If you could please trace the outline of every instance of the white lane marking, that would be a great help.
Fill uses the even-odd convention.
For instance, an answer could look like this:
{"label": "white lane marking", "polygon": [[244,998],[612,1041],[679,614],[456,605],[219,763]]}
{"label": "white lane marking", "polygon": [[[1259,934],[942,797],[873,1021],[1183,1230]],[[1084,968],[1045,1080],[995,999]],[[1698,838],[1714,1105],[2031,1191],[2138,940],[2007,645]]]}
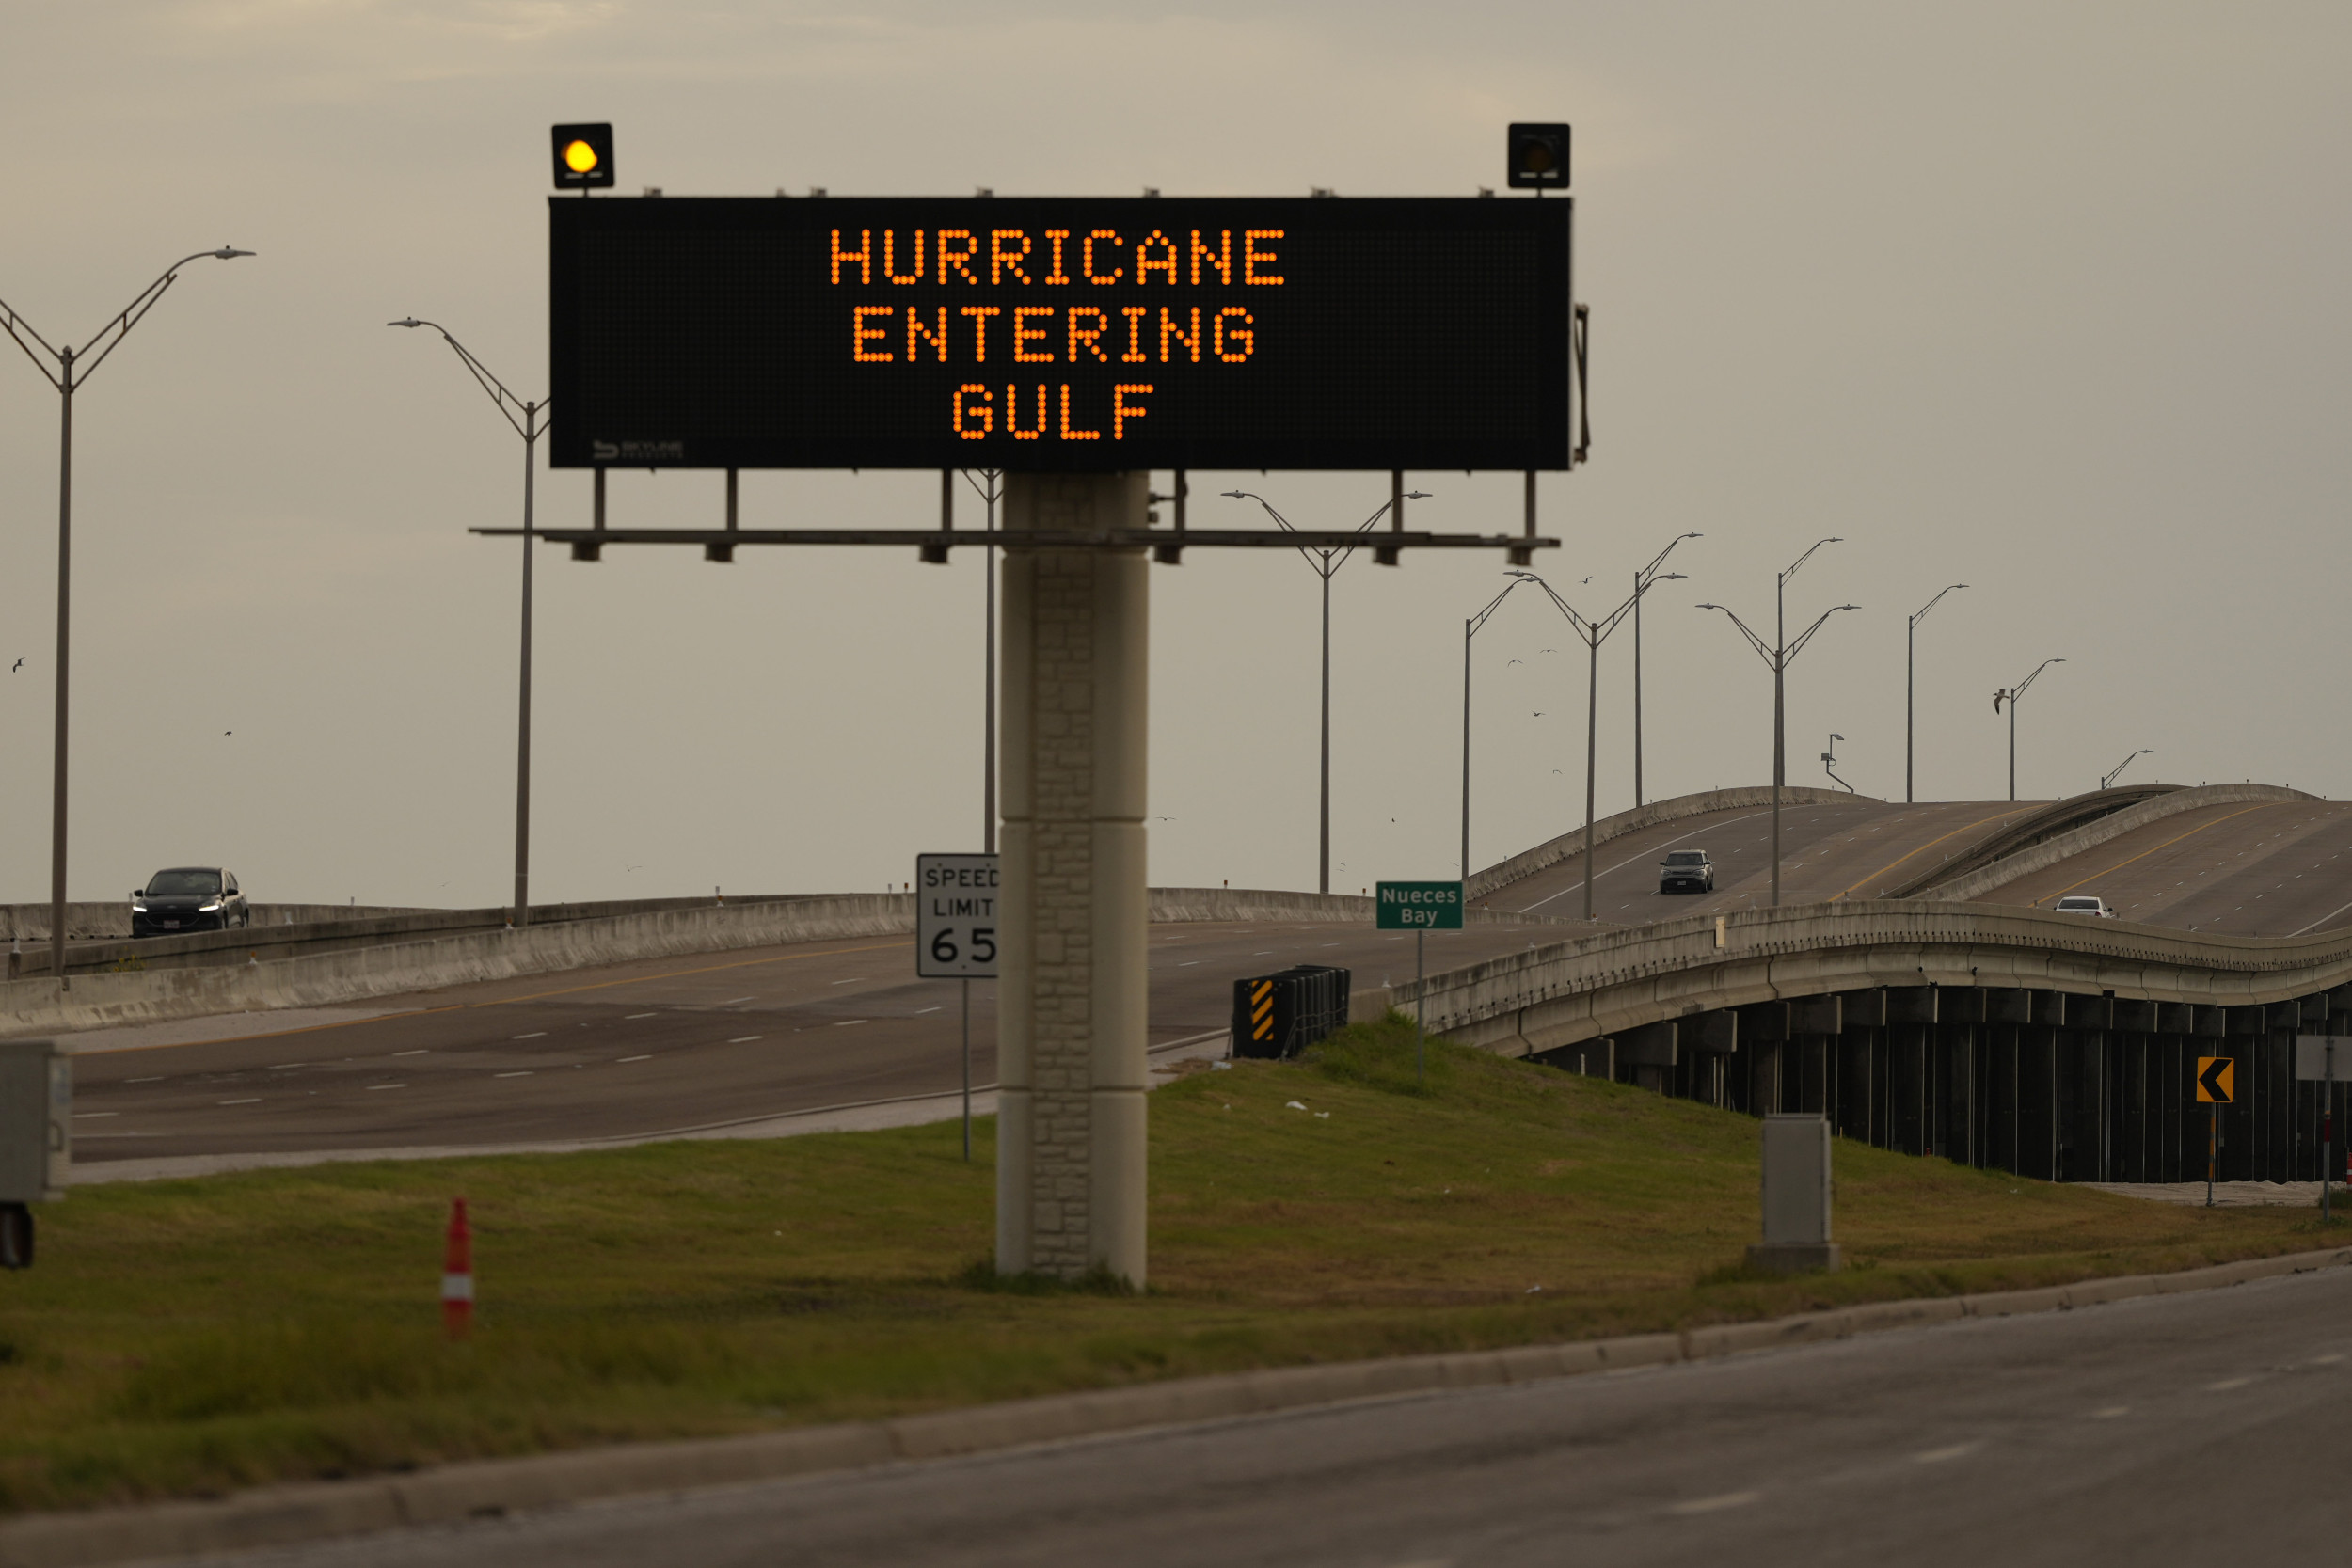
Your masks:
{"label": "white lane marking", "polygon": [[[1736,822],[1753,819],[1758,816],[1769,816],[1770,812],[1758,812],[1698,829],[1691,832],[1657,845],[1631,859],[1621,863],[1599,873],[1598,877],[1606,877],[1635,863],[1648,854],[1709,832],[1719,828],[1726,828]],[[1563,890],[1522,909],[1518,912],[1525,913],[1538,908],[1543,904],[1582,888],[1583,883],[1579,881]],[[1740,852],[1736,849],[1732,853]]]}
{"label": "white lane marking", "polygon": [[2344,1355],[2340,1354],[2329,1354],[2312,1358],[2307,1364],[2314,1366],[2336,1364],[2344,1360]]}
{"label": "white lane marking", "polygon": [[2292,936],[2304,934],[2323,925],[2352,909],[2352,903],[2347,903],[2294,932],[2287,933]]}
{"label": "white lane marking", "polygon": [[621,1063],[627,1063],[642,1061],[651,1059],[651,1054],[637,1054],[617,1059]]}
{"label": "white lane marking", "polygon": [[2254,1376],[2249,1375],[2217,1381],[2205,1386],[2206,1391],[2227,1391],[2245,1386],[2256,1381]]}
{"label": "white lane marking", "polygon": [[1206,960],[1184,960],[1175,967],[1190,967],[1203,962]]}
{"label": "white lane marking", "polygon": [[2100,1409],[2091,1413],[2091,1418],[2095,1419],[2106,1419],[2120,1418],[2129,1413],[2130,1407],[2123,1405],[2116,1405]]}
{"label": "white lane marking", "polygon": [[839,1020],[833,1026],[839,1027],[864,1023],[869,1021],[865,1019]]}
{"label": "white lane marking", "polygon": [[116,1117],[119,1113],[108,1112],[92,1112],[90,1113],[73,1113],[73,1119],[86,1119]]}
{"label": "white lane marking", "polygon": [[424,1049],[416,1049],[390,1053],[396,1057],[405,1057],[430,1053]]}
{"label": "white lane marking", "polygon": [[271,1071],[289,1070],[307,1066],[307,1063],[296,1063],[279,1064],[274,1065],[265,1070]]}
{"label": "white lane marking", "polygon": [[1922,1464],[1936,1464],[1959,1458],[1974,1452],[1982,1446],[1981,1441],[1970,1441],[1924,1451],[1913,1455],[1915,1462]]}
{"label": "white lane marking", "polygon": [[745,1043],[756,1041],[764,1037],[761,1034],[753,1036],[731,1038],[727,1043]]}
{"label": "white lane marking", "polygon": [[915,1010],[914,1017],[943,1010],[941,1006],[934,1006],[930,1007]]}
{"label": "white lane marking", "polygon": [[164,1081],[162,1075],[135,1078],[123,1081],[127,1084],[139,1084]]}
{"label": "white lane marking", "polygon": [[517,1041],[540,1037],[544,1037],[547,1032],[539,1031],[510,1037]]}
{"label": "white lane marking", "polygon": [[260,1103],[260,1098],[251,1098],[238,1099],[220,1101],[215,1103],[223,1106]]}
{"label": "white lane marking", "polygon": [[857,976],[838,980],[829,983],[829,985],[835,986],[861,982],[866,977]]}
{"label": "white lane marking", "polygon": [[405,1084],[380,1084],[366,1086],[370,1091],[405,1088]]}
{"label": "white lane marking", "polygon": [[733,1006],[739,1003],[756,1000],[755,996],[748,995],[728,1000],[716,1005],[723,1006]]}
{"label": "white lane marking", "polygon": [[514,1078],[533,1075],[531,1070],[516,1070],[493,1074],[497,1078]]}
{"label": "white lane marking", "polygon": [[1673,1505],[1667,1512],[1678,1515],[1697,1515],[1747,1505],[1758,1500],[1761,1494],[1756,1491],[1743,1491],[1695,1499]]}
{"label": "white lane marking", "polygon": [[633,1015],[627,1015],[624,1021],[635,1021],[659,1016],[654,1012],[646,1012]]}

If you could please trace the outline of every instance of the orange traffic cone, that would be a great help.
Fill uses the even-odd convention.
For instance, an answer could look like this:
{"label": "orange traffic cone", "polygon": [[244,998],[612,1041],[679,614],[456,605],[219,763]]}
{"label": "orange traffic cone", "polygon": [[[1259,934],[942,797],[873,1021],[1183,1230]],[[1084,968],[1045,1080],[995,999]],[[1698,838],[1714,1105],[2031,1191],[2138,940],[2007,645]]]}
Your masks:
{"label": "orange traffic cone", "polygon": [[472,1272],[470,1236],[465,1198],[454,1198],[446,1237],[444,1272],[441,1286],[442,1311],[445,1333],[452,1339],[466,1338],[470,1328],[474,1294]]}

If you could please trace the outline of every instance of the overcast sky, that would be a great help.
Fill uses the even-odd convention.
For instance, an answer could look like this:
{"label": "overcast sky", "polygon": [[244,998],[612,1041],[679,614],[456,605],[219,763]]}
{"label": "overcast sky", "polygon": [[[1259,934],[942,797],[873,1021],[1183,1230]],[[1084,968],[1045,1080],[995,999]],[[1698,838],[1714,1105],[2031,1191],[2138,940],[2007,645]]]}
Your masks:
{"label": "overcast sky", "polygon": [[[1991,696],[2052,656],[2018,727],[2021,795],[2074,793],[2141,746],[2129,778],[2262,780],[2352,794],[2344,699],[2352,11],[2340,5],[1252,4],[741,4],[345,0],[18,1],[2,8],[0,296],[54,341],[80,342],[176,256],[230,242],[258,259],[195,264],[77,400],[72,896],[118,898],[161,863],[225,861],[258,898],[469,905],[510,891],[518,546],[465,532],[519,519],[521,447],[438,340],[382,325],[410,312],[444,323],[523,394],[544,389],[547,125],[611,119],[623,191],[1055,194],[1459,194],[1500,183],[1506,121],[1573,121],[1581,297],[1592,307],[1594,452],[1588,467],[1542,480],[1547,575],[1582,609],[1605,612],[1673,534],[1698,530],[1645,615],[1649,795],[1769,780],[1770,672],[1703,598],[1769,621],[1773,570],[1835,533],[1791,586],[1791,620],[1852,600],[1791,670],[1790,779],[1820,784],[1826,736],[1860,791],[1901,798],[1905,614],[1962,580],[1918,632],[1918,771],[1924,799],[2001,798],[2009,731]],[[873,889],[909,878],[916,851],[978,847],[982,587],[977,556],[939,568],[900,551],[612,552],[595,566],[540,556],[535,892],[542,898]],[[1315,874],[1316,579],[1296,558],[1203,551],[1152,574],[1152,881],[1311,888]],[[1459,816],[1461,623],[1502,583],[1499,558],[1352,562],[1335,582],[1335,885],[1454,874]],[[0,343],[0,901],[47,897],[57,399]],[[1581,815],[1583,670],[1552,610],[1520,594],[1477,640],[1475,863],[1569,828]],[[763,473],[744,477],[745,526],[928,524],[934,476]],[[1513,527],[1518,477],[1420,474],[1416,527]],[[1631,803],[1631,644],[1624,631],[1603,650],[1599,809]],[[615,524],[717,524],[718,475],[615,476]],[[1249,478],[1302,524],[1353,525],[1385,499],[1385,474]],[[542,521],[584,524],[588,482],[542,474]],[[1204,499],[1195,520],[1249,524],[1235,503]]]}

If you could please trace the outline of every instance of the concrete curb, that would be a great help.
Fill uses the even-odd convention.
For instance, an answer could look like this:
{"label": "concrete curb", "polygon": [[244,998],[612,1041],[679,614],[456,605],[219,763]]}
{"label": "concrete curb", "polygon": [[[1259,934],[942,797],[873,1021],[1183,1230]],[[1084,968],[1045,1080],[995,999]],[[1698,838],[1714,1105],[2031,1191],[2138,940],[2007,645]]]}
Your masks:
{"label": "concrete curb", "polygon": [[1536,1382],[1602,1371],[1723,1357],[1959,1320],[2074,1309],[2139,1297],[2211,1289],[2352,1264],[2350,1245],[2165,1274],[2113,1277],[2014,1292],[1874,1303],[1772,1320],[1600,1340],[1250,1371],[1038,1399],[876,1421],[713,1439],[628,1445],[519,1459],[460,1463],[403,1476],[273,1486],[220,1499],[20,1518],[0,1525],[0,1568],[64,1568],[266,1546],[497,1515],[593,1499],[766,1481],[906,1461],[930,1460],[1190,1422],[1228,1419],[1350,1402]]}

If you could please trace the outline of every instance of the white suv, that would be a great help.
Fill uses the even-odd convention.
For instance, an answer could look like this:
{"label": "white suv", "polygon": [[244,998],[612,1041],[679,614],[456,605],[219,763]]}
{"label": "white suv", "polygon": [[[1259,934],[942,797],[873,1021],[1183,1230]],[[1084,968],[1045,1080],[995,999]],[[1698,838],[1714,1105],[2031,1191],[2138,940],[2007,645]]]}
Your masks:
{"label": "white suv", "polygon": [[2070,895],[2059,898],[2054,906],[2055,911],[2090,915],[2099,918],[2117,918],[2115,911],[2105,904],[2102,898],[2094,895]]}
{"label": "white suv", "polygon": [[1708,857],[1704,851],[1671,851],[1660,864],[1660,893],[1664,894],[1678,892],[1712,893],[1714,886],[1714,869]]}

